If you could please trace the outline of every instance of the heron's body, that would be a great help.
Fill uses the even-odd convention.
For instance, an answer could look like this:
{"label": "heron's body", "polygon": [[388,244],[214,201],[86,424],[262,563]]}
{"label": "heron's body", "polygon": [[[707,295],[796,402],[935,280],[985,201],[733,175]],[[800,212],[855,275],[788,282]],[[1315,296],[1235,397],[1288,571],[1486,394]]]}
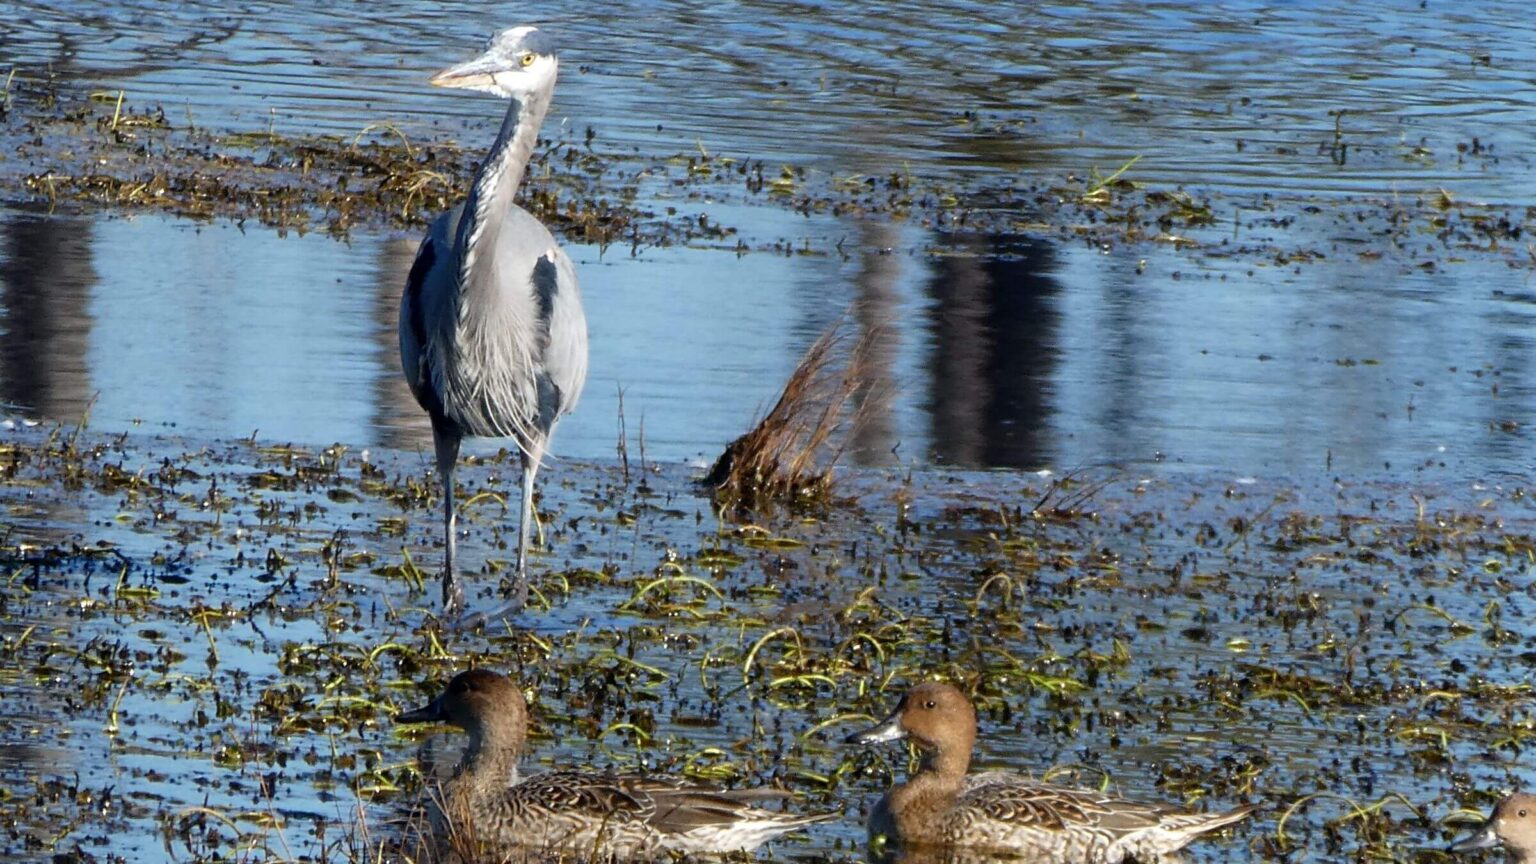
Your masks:
{"label": "heron's body", "polygon": [[[516,204],[509,204],[495,244],[472,263],[481,275],[467,286],[459,281],[462,255],[456,255],[454,239],[462,222],[463,204],[437,218],[419,251],[403,300],[400,323],[402,363],[412,392],[434,420],[452,424],[461,436],[516,438],[521,451],[531,454],[545,446],[556,419],[576,404],[585,375],[585,323],[578,295],[556,306],[553,301],[563,291],[572,296],[578,290],[574,267],[544,226]],[[580,339],[553,340],[555,332],[580,335]],[[551,312],[564,312],[563,320],[556,320]]]}
{"label": "heron's body", "polygon": [[416,257],[402,298],[399,327],[402,366],[412,393],[431,419],[438,467],[444,486],[445,537],[444,596],[449,613],[462,611],[463,599],[456,575],[456,537],[452,474],[463,437],[513,437],[521,453],[523,473],[517,569],[517,601],[520,605],[526,594],[526,554],[534,480],[557,420],[575,406],[586,377],[587,333],[574,266],[544,225],[513,201],[552,95],[557,65],[549,38],[533,28],[516,28],[498,33],[483,56],[434,76],[434,84],[483,90],[507,97],[512,102],[494,145],[476,173],[467,200],[435,220]]}

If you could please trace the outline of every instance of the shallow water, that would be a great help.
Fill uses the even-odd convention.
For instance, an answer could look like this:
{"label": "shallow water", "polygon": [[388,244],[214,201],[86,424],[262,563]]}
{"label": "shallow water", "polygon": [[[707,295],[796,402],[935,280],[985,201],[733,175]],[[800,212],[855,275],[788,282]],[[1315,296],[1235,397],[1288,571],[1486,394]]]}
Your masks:
{"label": "shallow water", "polygon": [[[894,396],[861,435],[852,458],[861,465],[906,462],[1034,469],[1158,461],[1277,474],[1305,468],[1388,475],[1393,467],[1446,458],[1474,473],[1523,471],[1531,418],[1533,309],[1522,270],[1476,268],[1476,288],[1439,273],[1404,272],[1383,286],[1379,264],[1235,273],[1214,265],[1165,282],[1135,272],[1137,263],[1082,247],[980,237],[936,259],[913,251],[916,229],[862,226],[895,248],[843,260],[672,248],[633,255],[571,244],[582,275],[592,343],[591,375],[581,405],[559,428],[557,452],[567,459],[607,458],[616,454],[621,400],[632,448],[642,434],[649,459],[703,463],[767,407],[803,349],[851,307],[859,326],[882,324],[877,381]],[[425,447],[427,427],[398,374],[394,309],[415,244],[408,238],[364,236],[344,245],[322,236],[286,237],[152,216],[117,219],[13,214],[0,218],[0,291],[8,333],[0,345],[0,399],[43,416],[69,421],[88,414],[93,428],[171,430],[199,437]],[[839,226],[768,210],[756,222],[823,236]],[[1181,269],[1177,254],[1153,250],[1140,257],[1149,271]],[[743,302],[722,302],[721,292],[750,284]]]}
{"label": "shallow water", "polygon": [[[535,21],[560,35],[566,70],[554,121],[593,130],[616,147],[688,152],[701,142],[713,150],[811,163],[833,171],[887,173],[904,163],[956,173],[1111,170],[1142,154],[1144,176],[1161,181],[1282,190],[1405,191],[1451,182],[1478,196],[1529,198],[1531,179],[1458,161],[1452,148],[1475,137],[1511,159],[1523,161],[1532,26],[1516,2],[1480,3],[1474,15],[1450,4],[1357,6],[1344,15],[1328,4],[1075,2],[999,7],[960,0],[911,6],[667,1],[611,4],[596,14],[583,3],[557,2],[539,6]],[[488,124],[488,101],[433,92],[422,85],[425,75],[477,47],[490,31],[516,23],[513,12],[460,3],[378,3],[318,11],[301,5],[67,2],[42,4],[4,3],[7,59],[30,73],[49,67],[73,79],[94,80],[212,127],[273,125],[286,134],[317,129],[351,137],[366,123],[388,121],[413,137]],[[1343,129],[1358,151],[1338,165],[1317,146],[1331,144],[1336,111],[1346,112]],[[1423,138],[1436,154],[1427,160],[1404,157]]]}
{"label": "shallow water", "polygon": [[[1536,526],[1528,488],[1467,485],[1444,468],[1424,467],[1400,485],[1100,473],[1067,490],[1008,473],[868,471],[841,488],[859,501],[817,518],[746,528],[717,524],[679,466],[625,479],[616,467],[572,466],[542,496],[550,549],[534,556],[534,584],[553,605],[510,626],[459,636],[423,629],[438,595],[431,581],[418,590],[396,572],[407,553],[425,569],[438,557],[434,501],[411,491],[430,474],[411,453],[310,452],[139,435],[117,440],[38,428],[0,432],[7,468],[0,494],[15,523],[1,554],[13,578],[0,606],[0,638],[0,673],[16,706],[0,724],[0,780],[18,795],[1,809],[17,830],[3,846],[15,854],[79,851],[151,862],[228,854],[238,845],[270,853],[346,860],[352,824],[385,838],[414,795],[405,766],[422,757],[450,761],[463,738],[398,730],[389,717],[426,700],[434,684],[473,664],[516,674],[534,698],[535,735],[524,771],[591,763],[790,787],[798,810],[843,811],[847,817],[777,846],[777,855],[855,861],[866,806],[906,765],[899,751],[843,748],[841,738],[890,708],[906,683],[941,673],[983,694],[978,768],[1010,768],[1129,795],[1216,807],[1264,801],[1251,826],[1192,848],[1190,861],[1272,860],[1282,811],[1293,860],[1338,860],[1363,851],[1419,863],[1454,830],[1437,824],[1476,790],[1521,786],[1528,776],[1513,745],[1529,738],[1524,576]],[[507,509],[478,494],[500,489],[511,466],[495,460],[465,464],[464,558],[473,604],[492,604],[510,530]],[[1379,802],[1381,818],[1364,821],[1355,808]],[[1044,501],[1038,517],[1017,510]]]}
{"label": "shallow water", "polygon": [[[1135,181],[1201,190],[1244,253],[1125,246],[1100,250],[1054,236],[975,236],[679,197],[652,201],[736,227],[752,246],[779,241],[820,254],[787,257],[692,250],[571,248],[581,268],[595,349],[586,399],[560,431],[558,453],[579,459],[613,454],[621,388],[630,426],[643,415],[649,455],[662,460],[708,460],[771,401],[788,368],[822,328],[852,306],[861,327],[884,323],[883,373],[895,397],[854,453],[859,462],[1031,468],[1157,462],[1279,473],[1305,466],[1377,473],[1429,459],[1452,459],[1474,474],[1519,469],[1532,416],[1530,264],[1517,249],[1489,256],[1331,219],[1265,222],[1276,202],[1381,201],[1443,189],[1459,200],[1516,203],[1531,196],[1529,100],[1520,76],[1536,42],[1512,6],[1353,9],[1345,16],[1315,5],[1062,4],[1031,10],[950,3],[913,11],[673,2],[594,15],[559,3],[539,10],[568,46],[550,136],[577,138],[590,126],[607,152],[714,152],[802,165],[835,176],[908,170],[979,191],[1119,168],[1136,155]],[[77,419],[94,394],[96,428],[148,427],[223,438],[422,445],[424,428],[397,380],[392,311],[416,237],[361,235],[346,243],[142,216],[45,216],[0,212],[0,307],[5,311],[0,397],[46,417]],[[0,3],[0,32],[19,74],[88,82],[202,128],[350,135],[386,122],[411,139],[488,140],[499,106],[493,100],[423,87],[427,73],[472,50],[501,17],[454,4],[367,4],[318,15],[303,7]],[[1274,261],[1269,246],[1324,255],[1302,264]]]}
{"label": "shallow water", "polygon": [[[561,427],[543,495],[552,550],[535,561],[554,608],[526,629],[451,642],[440,657],[420,628],[436,598],[397,575],[407,555],[429,574],[439,559],[425,426],[396,369],[395,305],[418,238],[380,232],[332,238],[146,215],[46,213],[11,189],[0,215],[0,401],[68,424],[89,413],[87,472],[7,458],[1,675],[19,706],[0,721],[0,769],[22,827],[6,849],[42,858],[72,846],[132,860],[187,860],[192,850],[156,833],[206,803],[252,827],[280,813],[294,850],[315,851],[357,815],[352,787],[398,780],[417,749],[387,718],[425,695],[414,686],[479,661],[519,673],[540,696],[536,768],[563,761],[734,768],[741,778],[792,785],[805,809],[848,808],[848,818],[778,853],[852,857],[862,812],[901,757],[850,755],[834,745],[860,714],[884,710],[899,684],[937,671],[991,687],[981,767],[1071,768],[1135,797],[1285,804],[1321,791],[1287,823],[1295,860],[1337,860],[1386,848],[1409,860],[1446,839],[1435,820],[1479,791],[1530,784],[1521,762],[1532,499],[1522,488],[1533,415],[1532,292],[1525,249],[1466,249],[1425,232],[1400,237],[1376,222],[1393,201],[1436,192],[1518,208],[1531,197],[1529,65],[1535,29],[1518,3],[1336,9],[1328,4],[927,4],[923,7],[664,3],[539,7],[569,47],[550,135],[648,155],[706,150],[799,165],[835,177],[911,170],[987,202],[999,190],[1134,165],[1137,182],[1197,190],[1218,214],[1199,251],[1143,243],[1094,247],[1057,228],[967,236],[908,222],[799,215],[766,201],[652,189],[650,202],[738,228],[753,250],[568,246],[580,269],[594,346],[583,404]],[[505,22],[479,5],[378,3],[327,8],[172,4],[0,4],[0,62],[113,90],[200,128],[351,135],[385,121],[412,140],[488,141],[499,107],[491,100],[429,90],[422,79]],[[849,461],[865,466],[936,466],[909,480],[899,467],[845,473],[842,487],[860,502],[816,521],[766,520],[769,537],[718,523],[687,477],[770,403],[801,351],[850,308],[857,328],[881,327],[878,369],[894,398],[860,435]],[[1044,480],[1018,472],[956,473],[952,468],[1072,468],[1130,464],[1093,503],[1099,517],[1016,518],[1043,496]],[[465,512],[462,547],[480,601],[489,602],[510,530],[505,509],[485,498]],[[1279,817],[1272,810],[1234,838],[1195,848],[1194,861],[1267,860]],[[634,459],[642,421],[651,493],[617,475],[619,393]],[[505,491],[512,468],[496,458],[462,467],[470,493]],[[1402,792],[1375,846],[1349,804]],[[672,589],[632,602],[647,580],[681,572],[719,586],[721,595]],[[792,624],[810,647],[769,638],[756,673],[743,665],[754,643]],[[387,794],[362,812],[375,825],[401,803]],[[862,652],[870,632],[893,638],[878,661]],[[1290,218],[1312,205],[1366,219]],[[1244,764],[1258,772],[1251,794],[1230,786]],[[656,737],[645,741],[617,724],[649,721]],[[856,763],[830,790],[811,779]],[[48,154],[5,155],[42,169]],[[90,479],[117,470],[145,483]],[[1121,641],[1130,658],[1100,667]],[[295,441],[298,456],[258,447]]]}

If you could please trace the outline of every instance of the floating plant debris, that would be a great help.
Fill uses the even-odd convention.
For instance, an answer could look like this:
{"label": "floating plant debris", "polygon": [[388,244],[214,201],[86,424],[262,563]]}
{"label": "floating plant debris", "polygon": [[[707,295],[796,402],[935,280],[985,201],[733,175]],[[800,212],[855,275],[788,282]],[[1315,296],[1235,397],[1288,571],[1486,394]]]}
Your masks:
{"label": "floating plant debris", "polygon": [[[942,676],[973,693],[987,734],[977,762],[1199,807],[1264,803],[1263,813],[1190,860],[1292,860],[1304,848],[1339,857],[1431,861],[1456,828],[1439,820],[1458,809],[1485,809],[1498,789],[1519,784],[1523,751],[1533,736],[1524,574],[1536,546],[1525,487],[1268,482],[1101,472],[1069,478],[927,472],[841,476],[834,506],[723,524],[687,470],[572,464],[540,500],[547,546],[532,562],[537,607],[521,620],[459,635],[438,629],[421,563],[439,555],[430,465],[418,454],[99,435],[72,427],[15,425],[0,438],[0,497],[8,516],[0,551],[9,587],[0,598],[0,650],[14,706],[0,726],[7,852],[79,860],[375,860],[415,815],[424,772],[452,763],[457,738],[394,728],[389,718],[472,664],[502,669],[526,683],[543,769],[567,761],[669,771],[713,782],[783,785],[808,809],[847,809],[848,818],[791,843],[796,857],[857,859],[865,807],[902,767],[898,756],[838,744],[913,681]],[[504,547],[511,525],[498,506],[465,511],[475,550]],[[475,459],[460,468],[467,497],[493,492],[501,460]],[[471,589],[488,598],[508,573],[505,559],[466,561]]]}

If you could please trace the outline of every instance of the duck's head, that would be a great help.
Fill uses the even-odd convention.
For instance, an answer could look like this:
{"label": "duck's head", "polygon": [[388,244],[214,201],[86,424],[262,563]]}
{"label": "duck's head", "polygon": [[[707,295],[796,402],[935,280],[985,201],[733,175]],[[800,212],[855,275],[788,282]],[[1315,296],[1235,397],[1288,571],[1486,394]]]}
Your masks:
{"label": "duck's head", "polygon": [[492,737],[520,744],[526,734],[527,704],[521,691],[510,679],[493,671],[482,669],[472,669],[455,676],[439,696],[428,704],[395,716],[396,723],[445,722],[465,730],[475,737]]}
{"label": "duck's head", "polygon": [[849,736],[846,743],[865,744],[909,739],[927,756],[938,754],[967,762],[976,737],[977,723],[975,711],[969,699],[953,685],[939,682],[926,682],[915,687],[905,695],[893,713],[876,726]]}
{"label": "duck's head", "polygon": [[1450,851],[1459,852],[1498,847],[1506,848],[1514,861],[1527,861],[1536,858],[1536,795],[1517,793],[1502,800],[1495,808],[1491,816],[1477,832],[1452,844]]}

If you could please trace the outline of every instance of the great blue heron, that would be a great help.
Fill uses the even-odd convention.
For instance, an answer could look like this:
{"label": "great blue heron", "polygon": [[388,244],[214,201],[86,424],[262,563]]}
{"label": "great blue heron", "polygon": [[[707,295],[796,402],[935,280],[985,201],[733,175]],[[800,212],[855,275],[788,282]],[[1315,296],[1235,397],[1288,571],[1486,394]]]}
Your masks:
{"label": "great blue heron", "polygon": [[532,27],[517,27],[496,33],[481,56],[437,73],[431,84],[489,92],[512,100],[496,140],[475,174],[467,200],[436,219],[418,251],[402,297],[399,330],[402,365],[411,390],[431,419],[437,466],[443,485],[445,541],[443,592],[445,613],[454,616],[464,611],[464,594],[457,577],[453,472],[464,436],[514,437],[521,453],[522,483],[514,609],[527,601],[526,558],[534,481],[557,420],[575,406],[585,381],[588,355],[587,331],[574,266],[544,225],[513,201],[550,103],[559,67],[552,38]]}

